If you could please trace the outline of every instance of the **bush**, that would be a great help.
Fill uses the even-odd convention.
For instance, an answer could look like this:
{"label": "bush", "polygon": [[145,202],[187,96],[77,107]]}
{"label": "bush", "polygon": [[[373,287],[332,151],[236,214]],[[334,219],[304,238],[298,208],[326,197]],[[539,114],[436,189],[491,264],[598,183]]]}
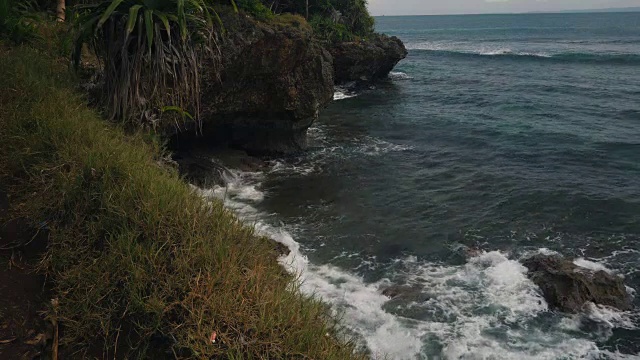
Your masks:
{"label": "bush", "polygon": [[329,18],[317,15],[312,17],[310,24],[317,36],[330,42],[336,42],[353,41],[355,37],[352,32],[348,29],[346,25],[334,22]]}
{"label": "bush", "polygon": [[306,19],[300,15],[292,14],[288,13],[284,13],[276,16],[272,19],[271,23],[272,23],[284,26],[288,26],[300,29],[304,31],[309,32],[313,31],[312,27]]}
{"label": "bush", "polygon": [[19,44],[32,41],[38,39],[38,30],[37,23],[42,20],[35,15],[34,6],[35,3],[31,0],[25,0],[16,2],[9,0],[0,0],[0,35],[15,44]]}
{"label": "bush", "polygon": [[[313,29],[320,29],[319,36],[332,36],[326,40],[332,40],[339,38],[367,37],[374,33],[374,19],[368,12],[366,0],[309,0],[309,8],[310,22],[316,24]],[[280,0],[275,11],[280,12],[287,12],[306,15],[306,2],[298,0]]]}
{"label": "bush", "polygon": [[[94,52],[104,65],[103,73],[104,87],[102,101],[111,119],[122,121],[137,126],[156,128],[162,119],[162,108],[166,106],[178,107],[194,115],[195,119],[199,121],[200,91],[199,71],[205,60],[211,60],[215,67],[219,52],[214,32],[214,12],[204,0],[159,0],[155,1],[135,0],[109,0],[81,6],[77,10],[76,26],[78,35],[74,55],[74,62],[77,68],[85,44]],[[176,122],[187,119],[173,118]]]}
{"label": "bush", "polygon": [[262,21],[266,21],[271,20],[274,16],[273,12],[268,8],[259,0],[235,0],[238,8],[246,12],[251,15],[258,20]]}

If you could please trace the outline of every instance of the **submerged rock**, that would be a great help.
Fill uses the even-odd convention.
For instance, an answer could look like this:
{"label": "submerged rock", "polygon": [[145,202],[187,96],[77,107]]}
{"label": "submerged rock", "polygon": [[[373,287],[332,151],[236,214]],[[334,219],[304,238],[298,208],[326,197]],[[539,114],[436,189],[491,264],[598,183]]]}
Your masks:
{"label": "submerged rock", "polygon": [[382,290],[382,295],[383,295],[393,300],[396,299],[401,299],[422,302],[427,301],[430,297],[426,294],[422,293],[421,288],[404,285],[392,285]]}
{"label": "submerged rock", "polygon": [[339,43],[331,47],[330,51],[334,61],[335,80],[336,84],[342,84],[354,81],[361,82],[371,82],[386,77],[399,62],[406,57],[408,53],[402,41],[396,37],[391,37],[380,34],[376,34],[370,39],[352,42],[347,42]]}
{"label": "submerged rock", "polygon": [[529,270],[527,275],[541,290],[550,307],[558,309],[565,312],[574,313],[580,312],[585,304],[591,302],[596,304],[608,306],[622,310],[628,310],[632,308],[632,297],[627,291],[622,278],[602,270],[595,271],[577,266],[573,262],[558,255],[547,255],[539,254],[523,260],[523,265]]}

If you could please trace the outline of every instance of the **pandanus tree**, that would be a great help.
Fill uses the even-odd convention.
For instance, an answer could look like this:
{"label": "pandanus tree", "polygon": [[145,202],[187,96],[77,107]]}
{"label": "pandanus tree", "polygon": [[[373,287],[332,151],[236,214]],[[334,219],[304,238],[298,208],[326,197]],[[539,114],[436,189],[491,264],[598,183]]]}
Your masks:
{"label": "pandanus tree", "polygon": [[[198,117],[200,106],[200,70],[206,60],[209,66],[216,66],[219,57],[218,36],[221,27],[217,13],[203,0],[110,0],[77,7],[77,38],[73,59],[76,66],[80,64],[82,52],[87,48],[97,55],[102,67],[102,100],[111,118],[135,124],[156,127],[162,116],[163,109],[179,110],[179,114],[186,114],[199,125]],[[186,116],[174,116],[175,124],[181,126],[179,118],[186,120]]]}
{"label": "pandanus tree", "polygon": [[57,0],[56,11],[56,15],[57,21],[64,22],[66,17],[66,1],[64,0]]}

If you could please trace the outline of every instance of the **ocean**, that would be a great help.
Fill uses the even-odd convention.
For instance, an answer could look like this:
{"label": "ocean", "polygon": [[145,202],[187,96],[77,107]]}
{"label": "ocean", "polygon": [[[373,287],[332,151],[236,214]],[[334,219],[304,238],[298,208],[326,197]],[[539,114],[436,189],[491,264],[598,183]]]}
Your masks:
{"label": "ocean", "polygon": [[[592,14],[553,14],[377,17],[377,31],[402,38],[410,53],[387,80],[355,93],[344,87],[336,90],[335,100],[309,131],[310,151],[300,156],[272,160],[268,170],[258,173],[231,172],[226,188],[201,189],[204,196],[224,198],[226,205],[259,231],[290,247],[292,253],[279,261],[291,271],[301,274],[302,290],[331,304],[344,325],[344,331],[374,356],[387,356],[391,359],[640,359],[640,311],[621,312],[593,305],[577,316],[551,311],[519,260],[537,252],[556,253],[575,259],[580,266],[611,271],[624,277],[631,293],[640,288],[640,13],[596,13]],[[380,292],[389,285],[405,285],[415,289],[407,296],[391,300]],[[460,249],[474,249],[474,257],[464,258]]]}

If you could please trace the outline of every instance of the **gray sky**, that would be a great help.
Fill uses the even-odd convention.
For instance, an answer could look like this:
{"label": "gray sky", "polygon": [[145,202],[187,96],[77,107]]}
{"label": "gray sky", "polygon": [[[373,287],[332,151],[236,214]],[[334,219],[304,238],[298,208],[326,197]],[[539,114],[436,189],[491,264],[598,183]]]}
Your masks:
{"label": "gray sky", "polygon": [[551,11],[575,9],[592,9],[614,7],[627,7],[640,6],[640,0],[369,0],[369,8],[374,15],[409,15],[442,14],[481,13],[544,11]]}

